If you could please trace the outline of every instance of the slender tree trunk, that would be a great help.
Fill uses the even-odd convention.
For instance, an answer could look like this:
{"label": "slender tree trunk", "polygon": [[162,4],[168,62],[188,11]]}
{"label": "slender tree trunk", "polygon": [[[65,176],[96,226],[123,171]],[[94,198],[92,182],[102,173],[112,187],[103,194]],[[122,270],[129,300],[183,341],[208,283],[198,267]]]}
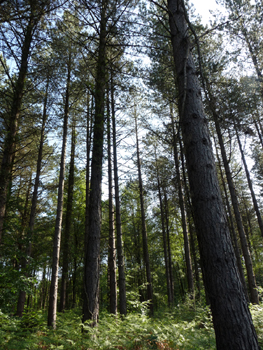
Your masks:
{"label": "slender tree trunk", "polygon": [[119,306],[121,315],[126,315],[127,311],[126,292],[126,283],[123,250],[122,234],[121,217],[120,201],[119,192],[118,167],[117,156],[117,152],[116,129],[115,111],[114,94],[114,87],[112,73],[111,74],[111,110],[112,114],[113,144],[113,151],[114,173],[115,195],[116,221],[117,246],[118,273],[119,271],[119,292],[120,304]]}
{"label": "slender tree trunk", "polygon": [[30,52],[30,46],[31,46],[34,29],[37,23],[33,9],[32,9],[25,33],[21,56],[21,64],[19,70],[18,77],[14,87],[12,103],[8,123],[3,150],[2,160],[0,172],[0,245],[2,240],[3,225],[4,221],[8,188],[11,178],[12,168],[16,145],[16,141],[21,108],[24,88],[25,84],[28,67],[28,63]]}
{"label": "slender tree trunk", "polygon": [[177,147],[177,143],[175,129],[174,124],[173,111],[171,106],[170,109],[171,119],[173,131],[173,142],[174,158],[176,170],[177,185],[179,197],[179,202],[183,232],[184,242],[184,247],[186,266],[187,275],[188,289],[188,293],[189,291],[191,297],[195,296],[194,295],[194,287],[192,267],[190,249],[187,226],[185,211],[184,199],[180,172],[179,161]]}
{"label": "slender tree trunk", "polygon": [[150,265],[148,247],[148,242],[146,225],[145,214],[144,202],[143,187],[141,169],[140,151],[139,148],[138,130],[137,123],[137,117],[135,114],[135,123],[136,145],[137,158],[138,174],[139,185],[140,199],[141,217],[142,229],[143,249],[143,253],[146,270],[147,288],[147,298],[150,302],[149,306],[151,314],[153,314],[153,294],[151,276]]}
{"label": "slender tree trunk", "polygon": [[99,307],[99,278],[100,256],[101,210],[101,193],[102,171],[103,145],[104,121],[104,101],[106,74],[106,38],[107,34],[106,27],[106,8],[108,4],[108,0],[104,0],[102,4],[102,8],[100,26],[100,36],[96,83],[95,92],[95,109],[94,132],[93,144],[92,165],[90,191],[90,200],[89,221],[87,251],[85,255],[84,278],[84,292],[83,315],[83,322],[87,320],[91,320],[93,321],[92,325],[94,326],[98,323]]}
{"label": "slender tree trunk", "polygon": [[236,134],[238,142],[239,148],[241,155],[246,174],[247,180],[251,194],[252,199],[253,203],[254,209],[255,210],[262,237],[263,235],[263,223],[259,208],[258,204],[253,187],[246,161],[244,153],[238,132],[236,126],[235,128]]}
{"label": "slender tree trunk", "polygon": [[73,205],[74,183],[75,161],[75,149],[76,141],[75,120],[73,120],[72,128],[71,147],[70,165],[68,182],[67,205],[65,219],[64,239],[63,250],[62,268],[61,287],[60,300],[59,311],[63,313],[66,307],[67,293],[68,276],[69,262],[69,244],[70,234],[72,226],[72,213]]}
{"label": "slender tree trunk", "polygon": [[172,297],[171,284],[169,266],[168,256],[167,247],[167,239],[165,225],[165,220],[163,206],[163,201],[161,192],[161,188],[159,171],[157,159],[156,148],[155,150],[155,163],[157,174],[157,184],[159,200],[160,205],[161,221],[162,228],[163,242],[164,256],[165,266],[166,276],[167,290],[168,302],[168,306],[171,307],[172,301]]}
{"label": "slender tree trunk", "polygon": [[167,243],[168,258],[169,268],[170,279],[171,297],[171,304],[175,303],[174,302],[174,286],[173,271],[173,267],[171,249],[170,238],[169,219],[169,209],[167,195],[165,188],[163,189],[164,193],[164,203],[165,223],[166,227]]}
{"label": "slender tree trunk", "polygon": [[111,139],[111,133],[110,112],[110,108],[109,93],[107,99],[107,131],[108,153],[108,175],[109,197],[109,260],[108,264],[109,268],[109,274],[110,296],[110,313],[117,314],[117,290],[116,267],[116,257],[115,238],[114,219],[113,196],[112,170]]}
{"label": "slender tree trunk", "polygon": [[226,219],[217,176],[215,163],[208,129],[201,98],[201,89],[196,74],[193,58],[191,52],[186,20],[187,16],[183,0],[168,0],[169,20],[177,80],[179,99],[179,112],[182,129],[194,213],[194,217],[202,262],[205,271],[204,278],[211,306],[216,337],[217,350],[236,349],[259,349],[257,337],[237,270],[234,253]]}
{"label": "slender tree trunk", "polygon": [[63,204],[64,187],[65,167],[66,156],[67,138],[68,125],[69,107],[70,84],[71,74],[71,52],[69,56],[66,91],[64,116],[63,135],[62,147],[60,167],[60,171],[58,193],[58,197],[55,230],[53,244],[52,269],[52,273],[49,298],[48,320],[47,324],[54,329],[56,328],[57,302],[58,286],[58,279],[59,259],[60,255],[61,233],[62,226]]}

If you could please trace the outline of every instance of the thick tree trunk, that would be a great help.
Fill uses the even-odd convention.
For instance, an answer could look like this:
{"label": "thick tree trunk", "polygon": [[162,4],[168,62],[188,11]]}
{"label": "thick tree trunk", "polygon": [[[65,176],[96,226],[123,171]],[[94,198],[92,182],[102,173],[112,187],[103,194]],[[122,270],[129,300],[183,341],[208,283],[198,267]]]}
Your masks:
{"label": "thick tree trunk", "polygon": [[111,140],[111,133],[110,112],[110,108],[109,93],[107,99],[107,132],[108,154],[108,178],[109,200],[109,260],[108,264],[109,270],[109,275],[110,297],[110,313],[117,314],[117,290],[116,267],[116,259],[115,236],[114,219],[113,196],[112,169]]}
{"label": "thick tree trunk", "polygon": [[136,145],[137,160],[138,174],[139,187],[140,197],[140,204],[141,216],[142,230],[143,250],[143,254],[146,271],[147,289],[147,298],[149,301],[149,306],[151,314],[153,314],[153,294],[151,276],[149,256],[148,247],[148,242],[146,225],[145,214],[144,202],[143,187],[141,169],[141,165],[138,134],[137,120],[137,116],[135,114],[135,123]]}
{"label": "thick tree trunk", "polygon": [[69,56],[66,91],[64,115],[63,136],[60,169],[59,182],[58,193],[57,212],[56,217],[55,230],[53,244],[52,267],[52,273],[49,298],[48,320],[47,324],[54,329],[56,328],[57,303],[58,285],[58,279],[59,259],[60,255],[61,235],[62,224],[63,206],[64,185],[65,169],[67,138],[69,107],[70,84],[71,74],[71,52]]}
{"label": "thick tree trunk", "polygon": [[100,29],[100,36],[95,93],[95,109],[94,132],[93,145],[92,162],[90,192],[90,202],[88,235],[87,250],[85,254],[84,279],[84,292],[83,315],[83,322],[87,320],[92,320],[93,327],[98,323],[99,307],[99,282],[100,252],[101,217],[101,193],[102,171],[103,145],[104,121],[104,103],[106,72],[106,37],[107,33],[106,28],[106,9],[108,1],[104,0],[102,6]]}
{"label": "thick tree trunk", "polygon": [[258,341],[236,266],[234,253],[226,219],[216,172],[216,168],[209,133],[201,99],[201,89],[197,78],[193,59],[190,50],[190,43],[187,28],[185,7],[183,0],[168,0],[169,19],[176,72],[179,97],[179,111],[182,128],[191,193],[195,224],[204,271],[205,283],[211,305],[216,338],[217,350],[259,349]]}
{"label": "thick tree trunk", "polygon": [[62,270],[61,285],[60,300],[59,311],[63,313],[66,307],[67,293],[68,276],[69,262],[69,242],[72,223],[73,196],[74,192],[74,183],[75,161],[75,155],[76,137],[75,124],[75,120],[73,120],[72,128],[71,145],[71,149],[70,164],[68,182],[67,205],[65,217],[65,221],[63,249]]}
{"label": "thick tree trunk", "polygon": [[113,79],[111,74],[111,110],[112,114],[113,144],[113,151],[114,173],[115,195],[116,221],[117,246],[118,273],[119,271],[119,294],[120,304],[119,306],[121,315],[126,315],[127,311],[126,292],[126,284],[125,271],[123,249],[121,220],[120,198],[119,195],[118,165],[117,156],[116,126],[115,113],[114,92]]}

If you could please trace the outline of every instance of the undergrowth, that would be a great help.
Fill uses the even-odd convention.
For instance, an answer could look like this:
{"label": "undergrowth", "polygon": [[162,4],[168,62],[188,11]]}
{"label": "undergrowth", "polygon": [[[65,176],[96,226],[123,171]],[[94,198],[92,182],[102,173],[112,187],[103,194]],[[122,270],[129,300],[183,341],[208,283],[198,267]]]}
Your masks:
{"label": "undergrowth", "polygon": [[[163,350],[211,350],[216,349],[214,333],[210,312],[208,308],[192,308],[184,305],[175,307],[172,311],[163,310],[157,313],[151,318],[146,315],[133,313],[124,318],[117,317],[101,312],[99,326],[91,329],[87,324],[82,324],[80,310],[71,310],[58,314],[56,331],[46,327],[47,315],[41,311],[35,312],[29,311],[20,319],[16,317],[0,313],[0,348],[4,350],[51,349],[106,350],[110,349],[127,350],[144,350],[148,349]],[[263,343],[263,325],[262,308],[254,305],[251,310],[260,342]]]}

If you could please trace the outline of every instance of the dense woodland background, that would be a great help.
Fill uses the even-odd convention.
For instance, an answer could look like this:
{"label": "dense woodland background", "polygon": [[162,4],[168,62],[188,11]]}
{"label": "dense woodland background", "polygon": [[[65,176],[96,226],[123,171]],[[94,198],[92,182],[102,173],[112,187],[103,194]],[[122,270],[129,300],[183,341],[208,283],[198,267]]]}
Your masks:
{"label": "dense woodland background", "polygon": [[[78,310],[80,320],[92,320],[96,325],[99,313],[155,315],[167,308],[173,310],[180,305],[209,305],[210,301],[203,283],[203,262],[200,256],[193,216],[192,202],[178,107],[178,94],[167,5],[165,1],[108,0],[92,1],[8,0],[0,2],[0,230],[0,306],[3,323],[6,317],[33,315],[41,310],[50,327],[56,328],[57,304],[59,312]],[[185,18],[190,42],[189,51],[193,57],[210,134],[222,196],[240,278],[248,302],[260,304],[263,285],[263,223],[262,219],[263,135],[262,105],[263,101],[263,0],[218,0],[222,10],[214,14],[214,20],[204,26],[191,3],[185,2]],[[94,295],[95,310],[91,311],[85,294]]]}

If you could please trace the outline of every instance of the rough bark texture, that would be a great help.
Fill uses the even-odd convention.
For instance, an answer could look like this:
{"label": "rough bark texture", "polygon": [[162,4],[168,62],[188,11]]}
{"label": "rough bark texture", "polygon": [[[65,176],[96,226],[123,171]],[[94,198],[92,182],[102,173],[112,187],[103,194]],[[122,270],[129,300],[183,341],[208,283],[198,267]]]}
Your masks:
{"label": "rough bark texture", "polygon": [[53,244],[52,267],[52,272],[50,290],[49,299],[48,320],[47,324],[54,329],[56,328],[57,302],[58,286],[58,279],[59,259],[60,255],[61,235],[62,224],[63,206],[64,185],[65,169],[66,154],[67,140],[68,120],[69,108],[69,91],[70,87],[71,67],[71,53],[69,56],[68,69],[66,90],[64,114],[63,135],[60,168],[58,195],[57,210],[56,217],[55,230]]}
{"label": "rough bark texture", "polygon": [[201,90],[197,78],[193,59],[191,55],[183,0],[168,0],[169,19],[179,95],[179,107],[187,165],[195,222],[201,257],[203,263],[205,284],[211,305],[216,338],[217,350],[259,349],[257,338],[241,283],[239,278],[227,223],[216,173],[216,168],[209,133],[201,99]]}
{"label": "rough bark texture", "polygon": [[101,193],[102,171],[103,145],[104,121],[104,101],[106,74],[106,9],[108,1],[104,0],[102,4],[100,27],[100,35],[98,59],[95,93],[95,108],[94,131],[93,146],[90,191],[89,220],[87,250],[85,255],[84,278],[84,292],[83,315],[83,321],[92,320],[93,327],[98,323],[99,308],[99,284],[100,252],[101,217]]}
{"label": "rough bark texture", "polygon": [[117,152],[116,129],[115,111],[114,94],[113,79],[111,76],[111,107],[112,117],[113,139],[113,151],[114,173],[115,195],[116,221],[117,248],[117,255],[119,278],[119,294],[120,304],[119,306],[121,315],[126,315],[127,311],[126,292],[126,284],[125,271],[123,249],[122,235],[121,216],[119,190],[118,171]]}
{"label": "rough bark texture", "polygon": [[149,259],[148,244],[147,231],[146,226],[145,213],[144,202],[143,187],[141,171],[141,164],[139,146],[138,132],[137,123],[137,117],[135,114],[135,122],[136,144],[137,159],[138,175],[139,186],[140,198],[141,219],[142,229],[143,250],[143,254],[146,271],[147,289],[147,298],[150,302],[149,306],[151,314],[153,314],[153,294],[151,278],[150,263]]}

